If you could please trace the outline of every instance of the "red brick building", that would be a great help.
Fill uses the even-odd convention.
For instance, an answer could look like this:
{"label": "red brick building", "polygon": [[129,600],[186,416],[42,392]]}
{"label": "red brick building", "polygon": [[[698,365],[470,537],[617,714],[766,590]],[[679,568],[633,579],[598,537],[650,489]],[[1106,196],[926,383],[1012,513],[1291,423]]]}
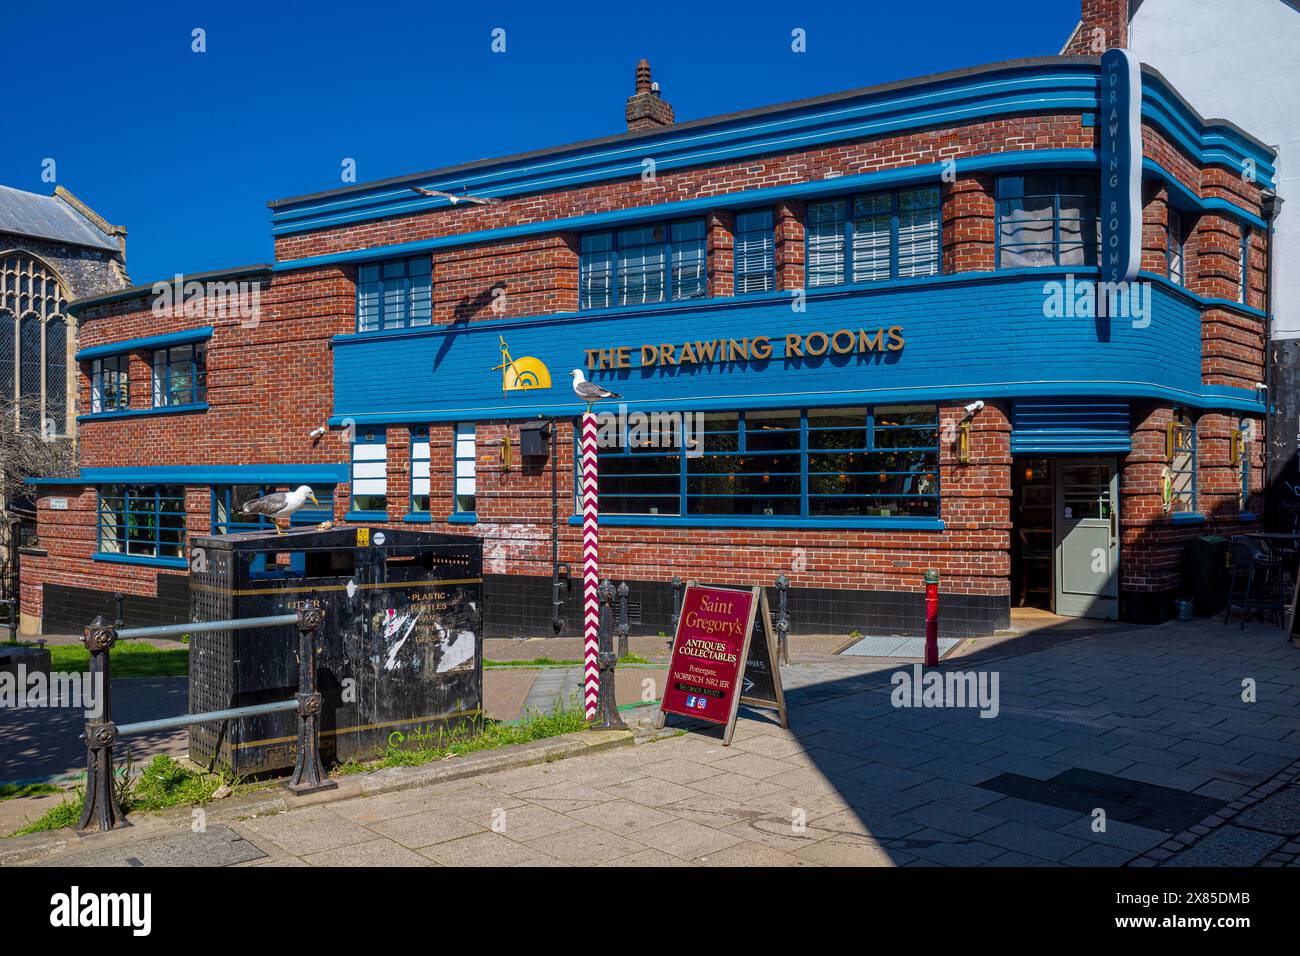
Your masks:
{"label": "red brick building", "polygon": [[[986,633],[1007,623],[1011,606],[1034,602],[1067,613],[1159,621],[1184,594],[1178,570],[1185,541],[1205,533],[1252,529],[1262,488],[1265,336],[1271,150],[1227,120],[1203,118],[1150,66],[1135,72],[1135,97],[1117,106],[1101,59],[1082,25],[1066,55],[975,68],[707,119],[678,122],[642,63],[619,136],[272,202],[275,263],[188,278],[181,290],[143,286],[78,301],[82,472],[78,482],[40,485],[40,548],[24,555],[22,609],[29,629],[77,628],[123,591],[131,623],[185,618],[189,538],[241,527],[235,508],[258,490],[310,484],[324,505],[294,518],[373,528],[411,523],[483,538],[489,635],[550,633],[554,470],[559,560],[580,566],[573,431],[583,405],[567,384],[571,368],[622,395],[627,434],[601,449],[602,574],[629,582],[641,631],[667,630],[672,575],[737,585],[789,578],[795,631],[912,632],[921,626],[923,571],[939,570],[945,633]],[[1127,214],[1136,220],[1132,280],[1099,287]],[[1137,132],[1137,161],[1118,173],[1110,154],[1125,127]],[[523,432],[553,421],[556,440],[531,456]],[[569,634],[581,626],[576,582],[565,614]],[[1136,206],[1108,199],[1130,179],[1140,191]]]}

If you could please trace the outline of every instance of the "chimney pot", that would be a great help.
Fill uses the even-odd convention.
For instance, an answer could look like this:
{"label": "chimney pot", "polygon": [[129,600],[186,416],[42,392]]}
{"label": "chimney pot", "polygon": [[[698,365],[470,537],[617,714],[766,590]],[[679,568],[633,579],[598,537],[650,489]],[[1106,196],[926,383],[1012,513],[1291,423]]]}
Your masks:
{"label": "chimney pot", "polygon": [[628,98],[625,111],[628,131],[666,126],[670,126],[675,122],[672,107],[661,96],[659,83],[652,80],[650,66],[647,59],[642,59],[637,63],[635,89],[634,94]]}

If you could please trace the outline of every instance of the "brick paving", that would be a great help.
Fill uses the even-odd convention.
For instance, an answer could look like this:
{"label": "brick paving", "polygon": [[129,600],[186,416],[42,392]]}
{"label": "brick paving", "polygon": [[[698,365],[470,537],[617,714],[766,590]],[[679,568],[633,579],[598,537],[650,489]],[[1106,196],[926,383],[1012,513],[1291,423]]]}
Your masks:
{"label": "brick paving", "polygon": [[[1271,626],[1223,627],[1213,620],[1149,628],[1077,629],[966,645],[940,669],[998,675],[999,715],[982,719],[974,709],[893,707],[891,675],[911,672],[911,663],[824,658],[784,667],[792,727],[784,730],[760,712],[743,712],[731,747],[723,748],[718,731],[702,728],[601,753],[404,791],[330,802],[230,824],[231,834],[221,845],[232,865],[669,865],[1070,866],[1294,864],[1299,847],[1300,655]],[[1253,687],[1254,703],[1243,700],[1244,682]]]}

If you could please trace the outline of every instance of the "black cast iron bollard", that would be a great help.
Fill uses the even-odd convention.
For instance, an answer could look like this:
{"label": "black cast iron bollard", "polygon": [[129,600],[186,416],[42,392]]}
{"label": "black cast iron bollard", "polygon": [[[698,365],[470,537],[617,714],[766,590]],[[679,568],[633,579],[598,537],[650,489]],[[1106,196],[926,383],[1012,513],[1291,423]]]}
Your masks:
{"label": "black cast iron bollard", "polygon": [[671,629],[672,633],[669,635],[668,646],[671,651],[675,639],[675,635],[680,617],[682,597],[682,581],[680,576],[674,575],[671,581],[673,593],[673,611],[671,621]]}
{"label": "black cast iron bollard", "polygon": [[84,630],[82,643],[90,653],[89,681],[97,696],[98,714],[86,723],[84,737],[87,744],[87,777],[83,812],[76,828],[78,832],[85,831],[95,820],[101,832],[131,826],[118,802],[115,789],[113,747],[117,734],[116,726],[112,720],[109,652],[117,640],[117,628],[99,614]]}
{"label": "black cast iron bollard", "polygon": [[292,777],[286,788],[299,795],[337,788],[337,783],[328,779],[323,770],[319,751],[322,696],[317,689],[316,666],[316,642],[324,620],[324,612],[319,602],[306,602],[298,611],[297,629],[299,637],[299,686],[297,695],[299,724],[296,760]]}
{"label": "black cast iron bollard", "polygon": [[630,591],[628,584],[624,581],[620,583],[617,589],[618,604],[617,645],[617,654],[620,659],[627,657],[630,651],[629,644],[629,633],[630,629],[628,600]]}
{"label": "black cast iron bollard", "polygon": [[599,695],[596,713],[592,726],[601,729],[625,730],[626,726],[617,712],[615,685],[615,671],[617,656],[613,649],[613,605],[616,591],[607,578],[598,588],[600,608],[598,667],[599,671]]}
{"label": "black cast iron bollard", "polygon": [[778,634],[778,643],[781,663],[789,665],[788,646],[788,636],[790,625],[790,621],[788,613],[788,596],[789,582],[784,574],[780,574],[776,580],[777,598],[777,616],[776,627]]}

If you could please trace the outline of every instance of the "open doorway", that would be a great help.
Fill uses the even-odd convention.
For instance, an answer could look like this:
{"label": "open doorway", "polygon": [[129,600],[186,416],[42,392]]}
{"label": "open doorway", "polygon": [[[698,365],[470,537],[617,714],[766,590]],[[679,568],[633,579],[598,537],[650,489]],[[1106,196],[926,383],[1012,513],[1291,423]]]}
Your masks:
{"label": "open doorway", "polygon": [[1014,606],[1055,611],[1054,562],[1054,532],[1053,521],[1054,497],[1053,460],[1046,458],[1017,458],[1013,465],[1012,540],[1012,601]]}

